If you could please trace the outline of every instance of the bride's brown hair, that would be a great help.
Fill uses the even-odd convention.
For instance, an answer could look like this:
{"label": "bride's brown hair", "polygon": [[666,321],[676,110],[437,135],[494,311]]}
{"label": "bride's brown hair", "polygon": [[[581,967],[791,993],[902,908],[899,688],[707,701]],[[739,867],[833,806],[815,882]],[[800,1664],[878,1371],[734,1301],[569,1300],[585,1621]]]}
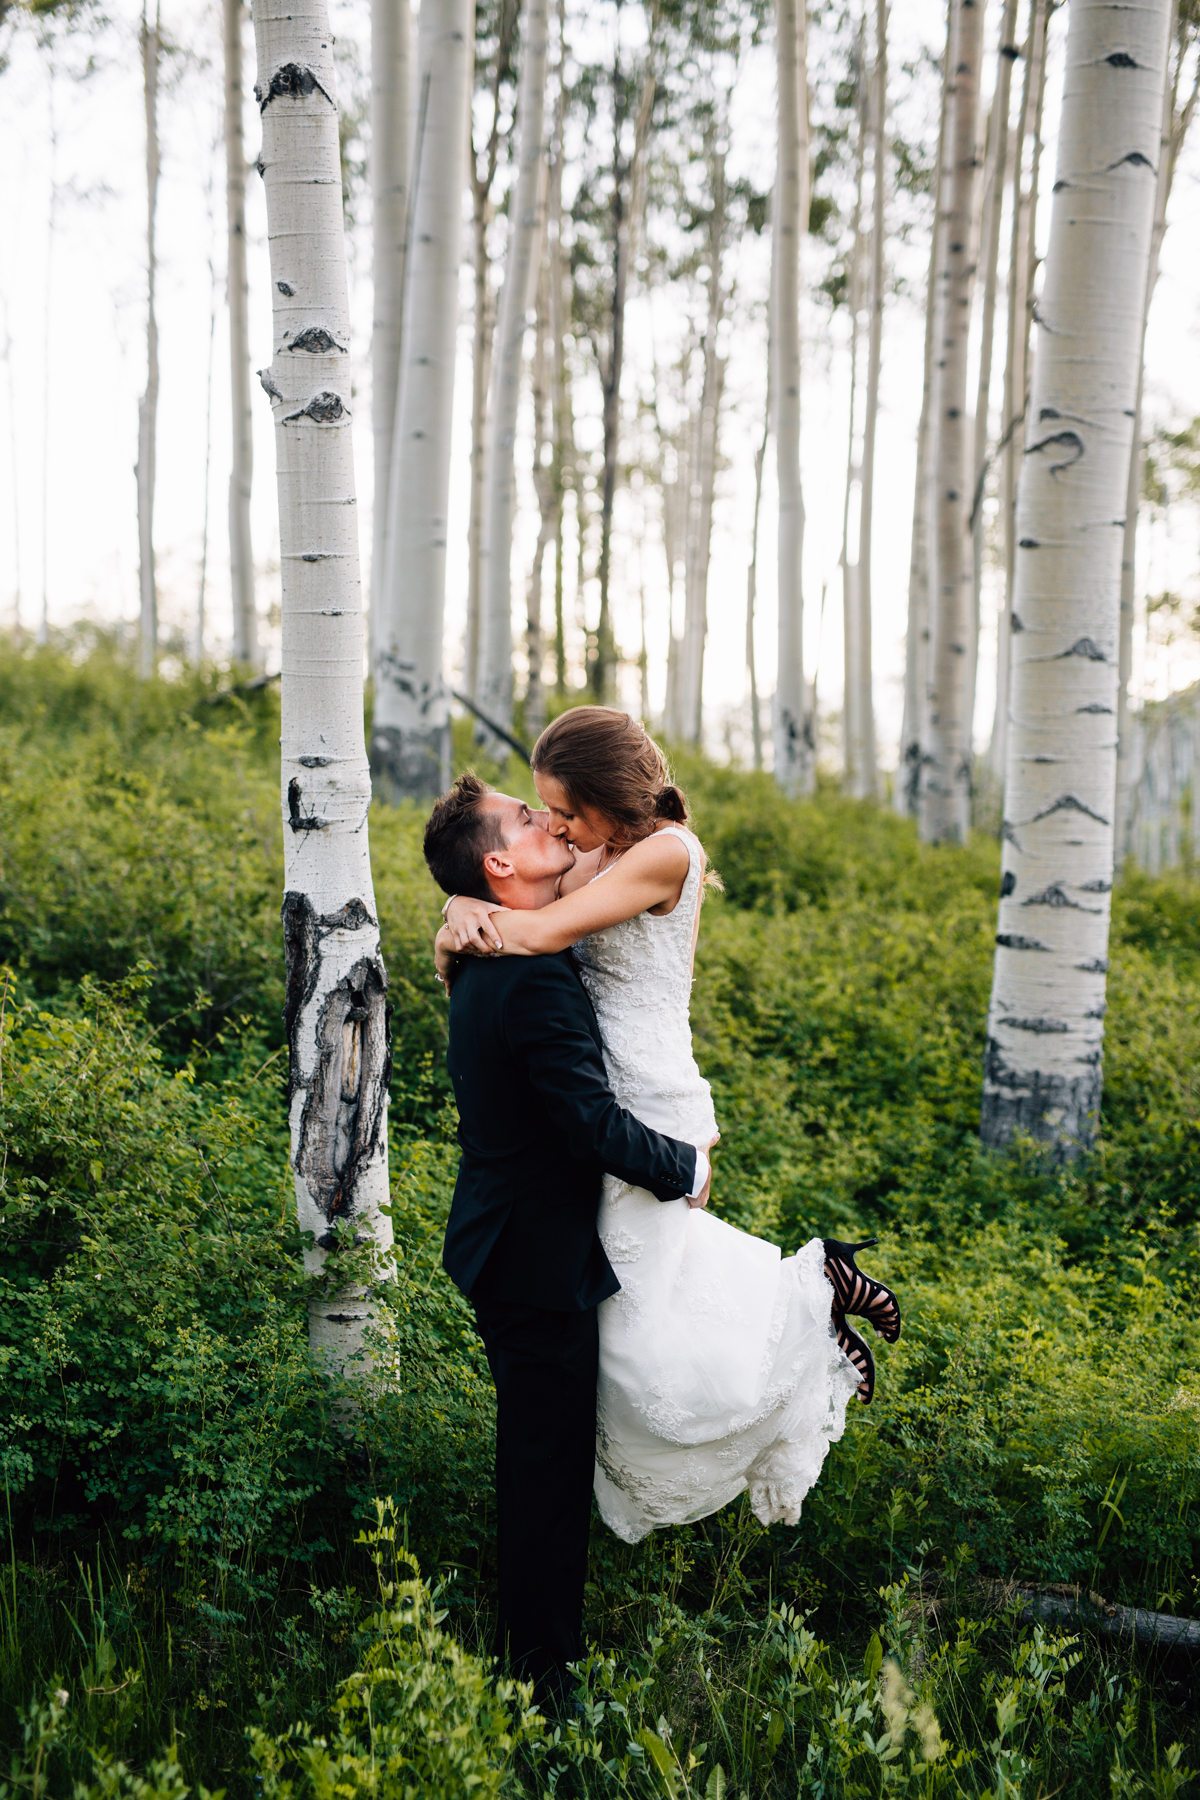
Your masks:
{"label": "bride's brown hair", "polygon": [[614,841],[624,847],[650,836],[660,818],[686,825],[689,817],[685,796],[670,778],[670,770],[659,746],[638,721],[619,709],[601,706],[582,706],[565,711],[542,732],[532,752],[532,769],[559,781],[573,807],[593,811],[612,821],[618,830]]}

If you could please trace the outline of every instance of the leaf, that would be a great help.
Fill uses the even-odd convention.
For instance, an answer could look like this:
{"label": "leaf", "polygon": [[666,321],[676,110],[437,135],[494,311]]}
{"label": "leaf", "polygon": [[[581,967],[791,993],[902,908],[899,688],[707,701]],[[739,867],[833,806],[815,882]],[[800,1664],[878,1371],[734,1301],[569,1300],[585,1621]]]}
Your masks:
{"label": "leaf", "polygon": [[705,1800],[726,1800],[728,1785],[726,1774],[722,1766],[718,1763],[709,1774],[705,1789]]}
{"label": "leaf", "polygon": [[786,1727],[787,1721],[785,1715],[779,1711],[773,1711],[770,1720],[766,1736],[767,1746],[769,1756],[773,1757],[777,1751],[782,1740]]}
{"label": "leaf", "polygon": [[648,1754],[662,1776],[668,1792],[674,1800],[678,1790],[676,1766],[669,1750],[662,1738],[645,1726],[638,1732],[636,1740]]}
{"label": "leaf", "polygon": [[873,1683],[878,1676],[882,1666],[883,1652],[881,1641],[877,1631],[872,1636],[864,1656],[864,1670],[868,1683]]}

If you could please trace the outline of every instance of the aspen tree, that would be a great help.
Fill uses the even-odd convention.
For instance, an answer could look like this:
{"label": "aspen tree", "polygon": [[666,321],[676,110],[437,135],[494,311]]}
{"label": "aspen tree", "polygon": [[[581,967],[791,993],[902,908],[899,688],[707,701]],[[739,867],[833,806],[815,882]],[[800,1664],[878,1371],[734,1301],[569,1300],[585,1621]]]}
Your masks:
{"label": "aspen tree", "polygon": [[400,369],[389,490],[383,591],[388,605],[375,630],[375,709],[370,745],[376,794],[393,804],[405,797],[430,798],[444,789],[449,780],[449,714],[443,664],[446,546],[459,275],[474,31],[473,0],[423,0],[418,19],[419,88],[412,174],[412,220],[406,266]]}
{"label": "aspen tree", "polygon": [[978,165],[977,142],[983,13],[983,0],[952,0],[953,26],[946,157],[952,169],[940,275],[942,290],[934,468],[935,578],[931,590],[929,655],[927,668],[928,738],[923,748],[918,820],[923,840],[963,844],[969,833],[972,768],[972,730],[966,707],[974,685],[969,678],[973,584],[966,527],[970,508],[966,406],[967,358],[973,276],[971,229]]}
{"label": "aspen tree", "polygon": [[1183,64],[1197,33],[1197,20],[1176,6],[1173,19],[1174,53],[1165,99],[1146,299],[1126,503],[1122,563],[1118,700],[1118,737],[1115,815],[1115,861],[1119,867],[1129,851],[1130,787],[1132,776],[1132,726],[1129,689],[1132,667],[1137,531],[1141,496],[1143,448],[1142,435],[1145,345],[1150,310],[1158,278],[1161,250],[1175,170],[1200,97],[1200,60],[1194,72],[1191,86],[1181,100]]}
{"label": "aspen tree", "polygon": [[153,525],[156,472],[156,439],[159,372],[156,302],[157,255],[156,250],[156,210],[160,167],[157,113],[160,52],[160,15],[157,7],[152,21],[143,6],[140,38],[143,72],[145,129],[147,284],[147,383],[139,403],[136,475],[139,551],[140,633],[140,666],[143,677],[154,675],[157,659],[158,624]]}
{"label": "aspen tree", "polygon": [[980,628],[984,538],[984,503],[989,463],[988,448],[1000,241],[1008,148],[1012,66],[1019,53],[1014,42],[1017,19],[1017,0],[1004,0],[995,90],[992,105],[982,213],[983,296],[972,458],[972,487],[968,525],[972,540],[973,629],[974,641],[971,653],[971,690],[967,715],[973,718]]}
{"label": "aspen tree", "polygon": [[885,289],[885,237],[887,182],[886,143],[888,72],[887,58],[888,0],[876,0],[874,57],[871,92],[872,196],[871,258],[868,297],[868,354],[860,492],[857,601],[858,637],[854,670],[861,751],[853,792],[864,798],[874,798],[878,784],[876,735],[874,717],[872,639],[873,624],[872,581],[873,511],[876,458],[876,439],[882,359],[882,335]]}
{"label": "aspen tree", "polygon": [[549,32],[547,0],[524,0],[521,16],[517,170],[493,356],[493,380],[485,464],[483,578],[476,696],[485,715],[510,731],[513,692],[511,560],[516,498],[515,442],[528,314],[535,296],[538,273],[546,159],[545,98]]}
{"label": "aspen tree", "polygon": [[253,457],[249,346],[249,294],[246,251],[245,192],[247,171],[243,127],[242,0],[223,0],[224,75],[227,235],[227,300],[229,319],[232,443],[232,457],[229,490],[229,536],[234,659],[255,668],[260,667],[250,515]]}
{"label": "aspen tree", "polygon": [[856,488],[861,502],[861,467],[856,454],[859,449],[857,430],[859,370],[864,249],[863,209],[870,102],[866,72],[865,19],[860,26],[852,63],[855,95],[855,195],[851,218],[851,246],[847,275],[847,304],[850,321],[850,375],[848,405],[846,472],[843,493],[842,546],[840,559],[843,611],[843,699],[844,791],[854,796],[861,784],[865,752],[862,730],[860,674],[860,578],[861,540],[855,561],[850,556],[852,508]]}
{"label": "aspen tree", "polygon": [[747,573],[747,592],[745,650],[748,699],[750,715],[753,766],[757,771],[763,768],[763,735],[758,685],[755,635],[756,619],[758,541],[763,484],[763,471],[769,439],[771,407],[770,378],[770,348],[768,344],[768,379],[762,436],[755,454],[755,494],[750,558]]}
{"label": "aspen tree", "polygon": [[985,1054],[981,1138],[996,1147],[1026,1133],[1066,1159],[1092,1146],[1098,1125],[1111,887],[1122,524],[1153,224],[1171,0],[1118,10],[1106,0],[1072,0],[1049,242],[1037,321],[1042,328],[1026,430],[1020,489],[999,927]]}
{"label": "aspen tree", "polygon": [[[1004,604],[998,622],[996,703],[988,762],[1002,781],[1006,764],[1011,635],[1010,622],[1016,555],[1017,475],[1028,394],[1030,305],[1036,261],[1033,242],[1041,118],[1044,97],[1047,0],[1030,0],[1029,27],[1025,47],[1025,71],[1013,162],[1011,237],[1007,307],[1007,343],[1001,439],[1003,453],[1001,506],[1004,534],[1005,564]],[[1024,187],[1024,156],[1027,135],[1032,141],[1030,186]]]}
{"label": "aspen tree", "polygon": [[384,594],[388,497],[397,403],[410,187],[413,76],[412,57],[412,14],[410,0],[371,0],[370,172],[372,193],[373,319],[371,351],[374,470],[371,581],[371,638],[374,645],[380,618],[396,609],[391,597]]}
{"label": "aspen tree", "polygon": [[554,399],[552,389],[552,339],[550,334],[549,259],[544,245],[539,268],[535,309],[535,338],[531,372],[534,431],[533,480],[539,508],[539,527],[527,590],[526,623],[527,678],[525,700],[525,728],[530,740],[535,739],[545,724],[543,598],[546,551],[558,536],[561,520],[561,499],[556,490],[553,462],[554,428]]}
{"label": "aspen tree", "polygon": [[776,0],[778,153],[772,244],[772,283],[776,457],[778,478],[778,663],[773,723],[775,778],[787,794],[810,793],[815,783],[815,734],[804,675],[802,565],[804,517],[800,464],[800,254],[810,206],[806,53],[806,0]]}
{"label": "aspen tree", "polygon": [[681,738],[695,745],[701,742],[704,651],[707,631],[707,596],[720,414],[725,368],[718,354],[718,336],[725,308],[722,268],[727,217],[727,196],[724,153],[710,146],[709,160],[711,195],[707,250],[708,288],[707,320],[702,348],[702,386],[696,428],[696,497],[691,513],[685,572],[685,610],[677,698]]}
{"label": "aspen tree", "polygon": [[[384,969],[372,885],[367,826],[371,787],[363,736],[363,636],[351,428],[349,329],[333,45],[324,0],[255,0],[254,15],[263,139],[259,166],[265,185],[272,294],[273,356],[260,378],[271,400],[275,429],[282,579],[281,774],[285,853],[284,923],[291,1147],[300,1228],[314,1234],[306,1265],[320,1272],[329,1251],[348,1239],[385,1256],[390,1249],[386,1123],[390,1054]],[[345,1280],[310,1306],[310,1344],[332,1367],[346,1371],[360,1355],[371,1312],[368,1289]]]}

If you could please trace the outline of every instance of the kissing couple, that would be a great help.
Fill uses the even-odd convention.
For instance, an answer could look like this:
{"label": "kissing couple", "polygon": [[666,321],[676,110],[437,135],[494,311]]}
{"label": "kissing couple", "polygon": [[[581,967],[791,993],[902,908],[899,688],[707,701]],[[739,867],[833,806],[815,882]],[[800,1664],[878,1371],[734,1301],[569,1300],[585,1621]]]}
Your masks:
{"label": "kissing couple", "polygon": [[854,1246],[815,1238],[792,1256],[704,1211],[712,1184],[708,1154],[718,1137],[711,1093],[694,1060],[688,1007],[707,861],[658,746],[637,721],[617,709],[585,705],[562,714],[539,737],[531,761],[542,811],[466,775],[434,807],[424,835],[426,862],[448,899],[434,949],[439,976],[450,986],[449,1068],[457,1101],[462,1156],[442,1253],[445,1269],[472,1304],[497,1391],[498,1648],[545,1700],[564,1694],[568,1664],[581,1657],[583,1596],[593,1488],[604,1523],[628,1544],[659,1526],[704,1519],[745,1490],[760,1521],[796,1523],[855,1392],[869,1403],[875,1386],[873,1357],[846,1319],[858,1314],[890,1342],[901,1332],[895,1295],[857,1269]]}

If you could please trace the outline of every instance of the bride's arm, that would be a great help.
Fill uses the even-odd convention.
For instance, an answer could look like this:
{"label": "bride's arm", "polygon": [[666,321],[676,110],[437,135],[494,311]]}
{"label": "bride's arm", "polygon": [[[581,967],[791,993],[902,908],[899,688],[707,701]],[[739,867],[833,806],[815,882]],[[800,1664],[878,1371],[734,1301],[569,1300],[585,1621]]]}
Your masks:
{"label": "bride's arm", "polygon": [[504,954],[539,955],[561,951],[584,937],[668,902],[677,903],[689,868],[689,854],[685,844],[676,833],[660,833],[633,846],[600,878],[538,910],[493,910],[488,923],[500,939]]}

